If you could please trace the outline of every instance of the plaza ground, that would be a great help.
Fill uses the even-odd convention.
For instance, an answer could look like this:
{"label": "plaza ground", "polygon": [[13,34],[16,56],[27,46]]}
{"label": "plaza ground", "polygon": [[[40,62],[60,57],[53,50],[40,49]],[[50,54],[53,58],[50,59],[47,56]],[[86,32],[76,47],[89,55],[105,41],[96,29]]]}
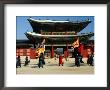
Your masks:
{"label": "plaza ground", "polygon": [[21,59],[22,65],[21,63],[21,68],[18,67],[16,70],[16,73],[19,74],[94,74],[94,66],[91,66],[87,65],[87,58],[83,58],[84,63],[83,64],[82,62],[80,67],[76,67],[74,63],[75,59],[73,58],[68,58],[67,62],[65,59],[63,59],[64,63],[64,65],[63,66],[59,66],[58,63],[58,57],[55,61],[55,58],[51,59],[52,58],[47,58],[45,59],[45,63],[46,63],[43,68],[41,67],[40,69],[38,66],[38,61],[40,60],[36,59],[31,59],[29,64],[28,66],[24,66],[24,62],[25,58],[23,58]]}

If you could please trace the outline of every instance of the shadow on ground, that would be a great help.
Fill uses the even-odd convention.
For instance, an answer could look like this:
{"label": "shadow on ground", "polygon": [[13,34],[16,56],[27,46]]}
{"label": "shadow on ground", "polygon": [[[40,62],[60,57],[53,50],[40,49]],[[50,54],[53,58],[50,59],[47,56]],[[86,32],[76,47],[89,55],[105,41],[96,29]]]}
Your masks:
{"label": "shadow on ground", "polygon": [[57,64],[48,64],[45,66],[60,66]]}

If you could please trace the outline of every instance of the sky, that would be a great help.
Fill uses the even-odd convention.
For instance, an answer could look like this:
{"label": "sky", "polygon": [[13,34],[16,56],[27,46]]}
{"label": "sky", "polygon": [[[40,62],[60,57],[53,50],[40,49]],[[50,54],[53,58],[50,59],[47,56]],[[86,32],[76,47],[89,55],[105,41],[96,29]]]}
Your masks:
{"label": "sky", "polygon": [[[28,31],[28,32],[32,32],[33,30],[30,24],[27,19],[31,18],[30,17],[34,19],[47,20],[47,19],[54,20],[67,20],[75,22],[78,21],[84,21],[88,19],[92,21],[90,24],[89,23],[87,27],[86,27],[80,32],[77,34],[84,33],[94,32],[94,16],[17,16],[16,19],[16,39],[19,40],[23,39],[27,39],[27,38],[24,33]],[[93,39],[94,39],[94,35],[93,37],[90,38]]]}

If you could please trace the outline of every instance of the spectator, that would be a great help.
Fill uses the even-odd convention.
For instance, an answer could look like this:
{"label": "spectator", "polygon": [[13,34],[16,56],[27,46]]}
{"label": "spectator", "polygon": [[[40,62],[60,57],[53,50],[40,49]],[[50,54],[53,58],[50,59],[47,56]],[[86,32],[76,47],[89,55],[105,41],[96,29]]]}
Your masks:
{"label": "spectator", "polygon": [[76,54],[75,60],[75,64],[78,68],[80,65],[81,56],[78,54]]}
{"label": "spectator", "polygon": [[93,55],[91,54],[89,55],[88,56],[87,64],[91,66],[95,66],[93,64]]}
{"label": "spectator", "polygon": [[45,65],[44,57],[43,53],[41,53],[39,58],[39,62],[38,66],[39,68],[42,67],[43,69],[43,65]]}
{"label": "spectator", "polygon": [[16,68],[18,68],[18,66],[21,67],[21,60],[19,55],[17,58],[16,64]]}
{"label": "spectator", "polygon": [[62,65],[63,67],[63,57],[60,53],[59,60],[59,66]]}
{"label": "spectator", "polygon": [[30,59],[29,61],[27,56],[26,55],[25,62],[24,66],[28,65],[30,61]]}

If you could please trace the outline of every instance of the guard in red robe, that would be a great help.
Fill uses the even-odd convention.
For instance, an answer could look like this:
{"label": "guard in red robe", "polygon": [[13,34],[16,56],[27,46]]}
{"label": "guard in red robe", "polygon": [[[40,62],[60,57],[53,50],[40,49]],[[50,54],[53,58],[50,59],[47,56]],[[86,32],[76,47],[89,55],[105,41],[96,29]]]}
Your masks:
{"label": "guard in red robe", "polygon": [[62,65],[63,67],[63,56],[61,54],[59,57],[59,66]]}

